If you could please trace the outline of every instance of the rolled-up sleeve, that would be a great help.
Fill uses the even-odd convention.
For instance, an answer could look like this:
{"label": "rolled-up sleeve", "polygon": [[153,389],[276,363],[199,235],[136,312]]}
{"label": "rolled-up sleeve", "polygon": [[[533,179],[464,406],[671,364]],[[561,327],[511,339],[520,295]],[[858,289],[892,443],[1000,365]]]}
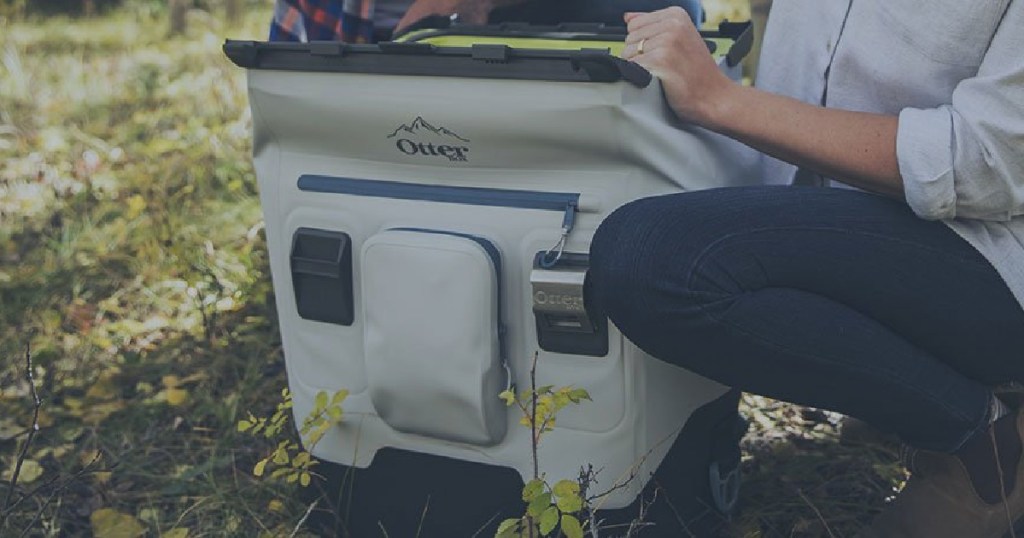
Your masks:
{"label": "rolled-up sleeve", "polygon": [[900,113],[897,141],[897,156],[908,203],[919,216],[931,220],[959,218],[1005,221],[1024,213],[1024,31],[1024,2],[1012,2],[992,41],[976,76],[962,81],[954,92],[951,104],[928,110],[908,108]]}

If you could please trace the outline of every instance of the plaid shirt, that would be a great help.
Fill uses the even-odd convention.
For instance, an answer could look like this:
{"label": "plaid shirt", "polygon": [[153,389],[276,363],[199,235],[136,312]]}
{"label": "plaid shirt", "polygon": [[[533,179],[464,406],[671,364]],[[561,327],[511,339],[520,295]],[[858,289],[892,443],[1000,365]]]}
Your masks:
{"label": "plaid shirt", "polygon": [[353,43],[372,42],[374,34],[373,16],[374,10],[374,0],[276,0],[276,4],[269,39],[273,41],[293,41],[297,42],[320,41],[341,41]]}

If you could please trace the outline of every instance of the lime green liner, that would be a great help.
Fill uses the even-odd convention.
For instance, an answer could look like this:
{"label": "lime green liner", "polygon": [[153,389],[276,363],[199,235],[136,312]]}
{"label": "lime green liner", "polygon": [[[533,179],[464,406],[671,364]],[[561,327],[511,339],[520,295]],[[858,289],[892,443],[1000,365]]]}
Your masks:
{"label": "lime green liner", "polygon": [[[570,50],[593,49],[607,49],[612,55],[621,56],[624,43],[620,41],[568,39],[561,39],[541,37],[511,37],[489,36],[443,35],[415,39],[416,42],[445,47],[468,47],[474,44],[500,44],[519,49]],[[731,38],[712,38],[707,40],[715,43],[717,48],[714,55],[717,60],[724,57],[734,42]]]}

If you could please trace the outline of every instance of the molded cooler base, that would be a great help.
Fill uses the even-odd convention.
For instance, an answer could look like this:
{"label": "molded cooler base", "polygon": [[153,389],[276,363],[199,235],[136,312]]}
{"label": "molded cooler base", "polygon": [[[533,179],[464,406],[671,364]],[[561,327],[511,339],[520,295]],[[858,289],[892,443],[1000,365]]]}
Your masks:
{"label": "molded cooler base", "polygon": [[[520,495],[524,482],[516,471],[508,468],[394,449],[382,449],[370,468],[362,469],[326,462],[317,468],[321,476],[305,492],[307,505],[321,499],[309,520],[310,528],[322,535],[349,538],[419,537],[430,538],[493,537],[501,520],[521,517],[525,509]],[[628,524],[636,518],[642,502],[654,500],[644,521],[654,525],[641,533],[644,537],[711,537],[726,526],[727,520],[716,508],[708,474],[711,464],[738,471],[740,460],[738,443],[747,426],[736,414],[739,392],[730,391],[693,414],[640,497],[626,508],[599,511],[599,517],[606,526]],[[595,490],[602,491],[608,477],[599,477]]]}

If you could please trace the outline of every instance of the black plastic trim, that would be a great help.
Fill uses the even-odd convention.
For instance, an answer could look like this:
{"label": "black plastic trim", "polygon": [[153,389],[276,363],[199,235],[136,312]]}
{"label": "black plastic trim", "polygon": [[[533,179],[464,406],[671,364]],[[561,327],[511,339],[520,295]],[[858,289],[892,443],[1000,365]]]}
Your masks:
{"label": "black plastic trim", "polygon": [[718,37],[724,37],[733,39],[734,43],[730,49],[726,54],[726,62],[729,67],[734,67],[743,61],[750,53],[753,47],[754,39],[754,28],[751,22],[735,23],[726,21],[720,24]]}
{"label": "black plastic trim", "polygon": [[[238,66],[249,69],[419,76],[432,76],[604,83],[626,81],[638,87],[647,87],[653,76],[642,67],[612,55],[606,50],[592,49],[569,51],[484,47],[440,47],[416,41],[444,35],[526,37],[542,37],[567,40],[624,39],[623,27],[568,23],[555,26],[535,26],[511,23],[490,26],[452,25],[446,28],[421,30],[404,34],[404,41],[379,43],[374,45],[327,42],[294,43],[243,41],[228,40],[223,47],[225,54]],[[753,44],[753,28],[750,22],[739,23],[723,22],[717,31],[701,31],[704,39],[727,38],[735,41],[726,54],[726,62],[729,67],[737,66],[751,51]]]}
{"label": "black plastic trim", "polygon": [[[503,23],[492,25],[445,25],[425,26],[408,30],[392,38],[396,41],[413,42],[436,37],[456,35],[462,36],[527,38],[546,38],[570,41],[623,40],[627,37],[627,28],[620,26],[609,26],[599,23],[564,23],[557,25],[533,25],[526,23]],[[751,22],[735,22],[723,21],[717,30],[701,30],[700,34],[704,39],[719,38],[732,39],[739,42],[753,26]]]}
{"label": "black plastic trim", "polygon": [[579,51],[531,50],[509,48],[501,61],[482,61],[472,47],[439,47],[423,43],[342,44],[331,42],[293,43],[241,41],[228,40],[222,49],[233,63],[247,69],[419,76],[432,76],[606,83],[624,81],[639,87],[647,87],[653,78],[645,69],[607,53],[591,50]]}
{"label": "black plastic trim", "polygon": [[476,60],[500,62],[504,63],[508,61],[511,55],[511,46],[500,44],[472,44],[471,51],[472,58]]}

